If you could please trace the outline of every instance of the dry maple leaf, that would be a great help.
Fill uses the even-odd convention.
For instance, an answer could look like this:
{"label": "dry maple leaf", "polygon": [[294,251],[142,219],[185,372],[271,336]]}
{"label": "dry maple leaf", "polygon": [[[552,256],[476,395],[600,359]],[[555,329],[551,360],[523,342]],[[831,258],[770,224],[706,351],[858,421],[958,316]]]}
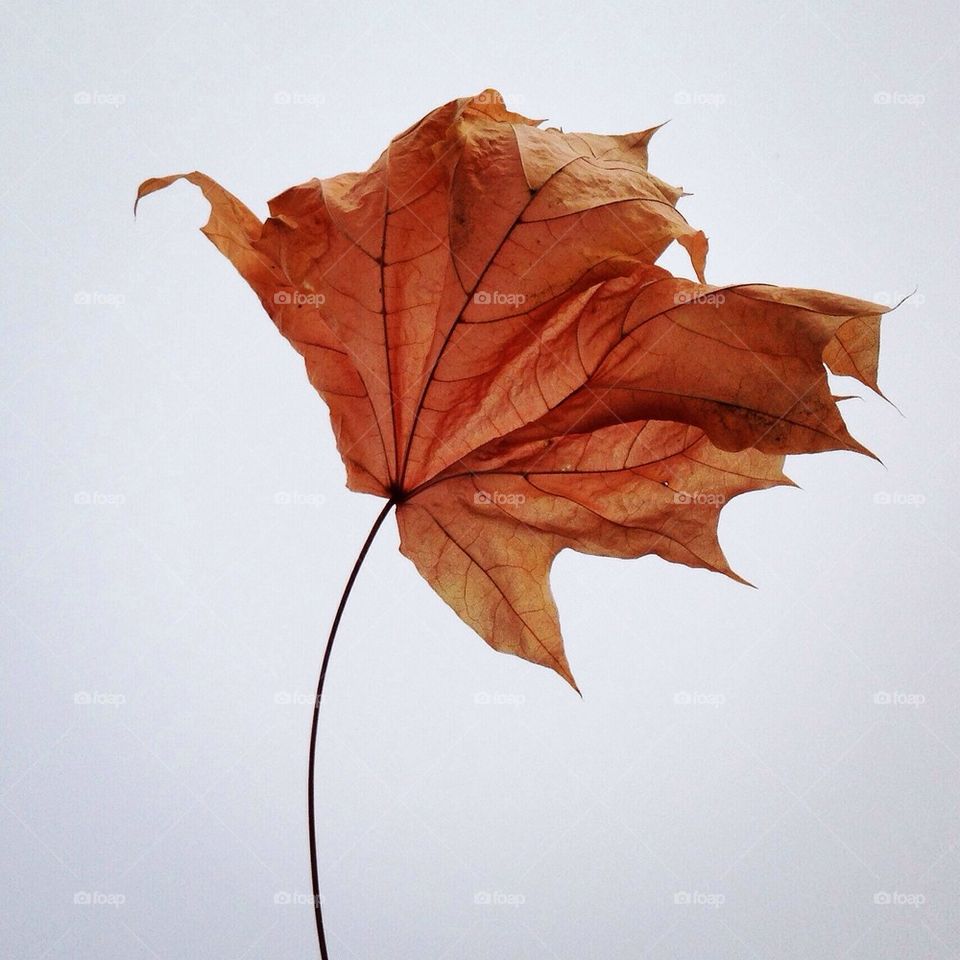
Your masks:
{"label": "dry maple leaf", "polygon": [[[201,188],[213,210],[204,232],[247,280],[280,330],[305,359],[309,379],[327,403],[350,488],[384,497],[397,506],[402,550],[439,595],[492,647],[553,668],[573,685],[549,584],[551,561],[564,548],[605,556],[638,557],[647,554],[732,575],[717,540],[718,513],[739,493],[789,483],[782,471],[784,454],[863,448],[846,432],[825,372],[854,376],[876,391],[880,305],[817,291],[751,284],[717,288],[703,282],[707,242],[674,208],[683,192],[647,172],[647,144],[656,128],[621,136],[563,133],[506,110],[495,91],[447,103],[398,136],[368,171],[312,180],[274,198],[265,223],[205,174],[194,173],[147,180],[137,199],[183,177]],[[654,263],[674,239],[687,249],[699,282],[674,277]]]}

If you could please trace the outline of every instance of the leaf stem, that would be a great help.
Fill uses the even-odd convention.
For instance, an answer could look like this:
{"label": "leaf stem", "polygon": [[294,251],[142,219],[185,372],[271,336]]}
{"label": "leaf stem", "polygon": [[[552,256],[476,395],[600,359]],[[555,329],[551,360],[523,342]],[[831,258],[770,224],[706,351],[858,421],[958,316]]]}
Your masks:
{"label": "leaf stem", "polygon": [[321,665],[314,704],[308,763],[308,819],[313,899],[321,960],[329,960],[324,931],[318,870],[315,807],[315,781],[316,747],[318,733],[320,705],[328,666],[334,642],[346,604],[365,558],[380,527],[397,501],[392,496],[376,518],[361,548],[345,586],[328,637]]}

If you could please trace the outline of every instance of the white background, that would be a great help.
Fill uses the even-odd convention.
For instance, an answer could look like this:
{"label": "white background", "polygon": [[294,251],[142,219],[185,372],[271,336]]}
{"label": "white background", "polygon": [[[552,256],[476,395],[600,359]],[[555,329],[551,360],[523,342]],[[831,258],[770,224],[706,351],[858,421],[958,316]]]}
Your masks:
{"label": "white background", "polygon": [[[744,496],[724,510],[720,537],[735,568],[760,590],[650,558],[628,563],[563,554],[552,577],[582,701],[549,671],[492,652],[456,618],[398,553],[395,523],[385,525],[351,600],[331,666],[320,740],[320,858],[332,960],[451,958],[949,958],[960,952],[960,655],[954,621],[957,577],[957,13],[948,1],[928,4],[470,4],[4,4],[2,99],[4,220],[0,357],[2,722],[0,954],[22,960],[314,957],[304,793],[309,706],[325,634],[346,576],[379,502],[347,492],[323,405],[248,287],[197,230],[208,212],[199,192],[184,183],[131,209],[141,179],[200,168],[264,215],[266,200],[296,182],[369,166],[392,136],[444,101],[496,86],[512,108],[570,130],[622,133],[673,119],[652,141],[651,171],[691,192],[681,210],[712,239],[707,280],[812,286],[876,300],[915,295],[884,322],[880,384],[895,407],[871,395],[843,406],[853,431],[885,464],[843,453],[791,459],[787,470],[803,487]],[[669,251],[663,265],[688,275],[685,257]]]}

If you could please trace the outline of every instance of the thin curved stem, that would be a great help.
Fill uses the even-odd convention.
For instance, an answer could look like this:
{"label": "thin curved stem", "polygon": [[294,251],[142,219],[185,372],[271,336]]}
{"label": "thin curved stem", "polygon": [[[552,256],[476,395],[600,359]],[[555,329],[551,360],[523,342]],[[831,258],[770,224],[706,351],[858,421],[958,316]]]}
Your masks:
{"label": "thin curved stem", "polygon": [[315,814],[315,767],[320,705],[327,670],[334,642],[346,604],[361,567],[377,533],[396,501],[390,498],[376,519],[362,546],[345,586],[328,637],[322,661],[314,703],[308,762],[308,815],[312,884],[319,950],[322,960],[329,960],[324,931],[318,869]]}

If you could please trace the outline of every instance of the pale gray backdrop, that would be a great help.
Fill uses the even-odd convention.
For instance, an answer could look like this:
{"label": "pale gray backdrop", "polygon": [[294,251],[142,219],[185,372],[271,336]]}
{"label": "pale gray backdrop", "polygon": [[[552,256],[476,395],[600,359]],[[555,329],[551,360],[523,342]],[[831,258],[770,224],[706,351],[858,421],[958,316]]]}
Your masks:
{"label": "pale gray backdrop", "polygon": [[[131,207],[141,178],[200,168],[264,214],[267,198],[307,178],[367,167],[393,135],[445,100],[497,86],[513,108],[571,130],[622,132],[673,119],[652,143],[651,169],[694,193],[681,208],[712,240],[707,279],[815,286],[881,301],[916,294],[885,322],[880,381],[894,407],[873,396],[845,405],[853,430],[885,463],[841,453],[792,460],[788,470],[803,487],[746,496],[724,511],[720,533],[734,566],[760,590],[650,558],[630,563],[563,555],[553,578],[582,702],[550,672],[492,652],[462,625],[399,554],[392,520],[373,549],[346,616],[331,670],[321,738],[320,843],[332,960],[663,958],[949,958],[960,952],[960,664],[955,607],[958,572],[957,12],[950,1],[915,5],[514,3],[299,4],[270,1],[243,4],[5,3],[2,10],[3,274],[0,628],[3,634],[0,955],[21,960],[277,959],[314,957],[304,802],[309,707],[323,639],[345,577],[379,503],[347,492],[324,410],[290,350],[232,268],[198,232],[207,205],[185,184]],[[665,265],[689,273],[683,257],[667,254]]]}

